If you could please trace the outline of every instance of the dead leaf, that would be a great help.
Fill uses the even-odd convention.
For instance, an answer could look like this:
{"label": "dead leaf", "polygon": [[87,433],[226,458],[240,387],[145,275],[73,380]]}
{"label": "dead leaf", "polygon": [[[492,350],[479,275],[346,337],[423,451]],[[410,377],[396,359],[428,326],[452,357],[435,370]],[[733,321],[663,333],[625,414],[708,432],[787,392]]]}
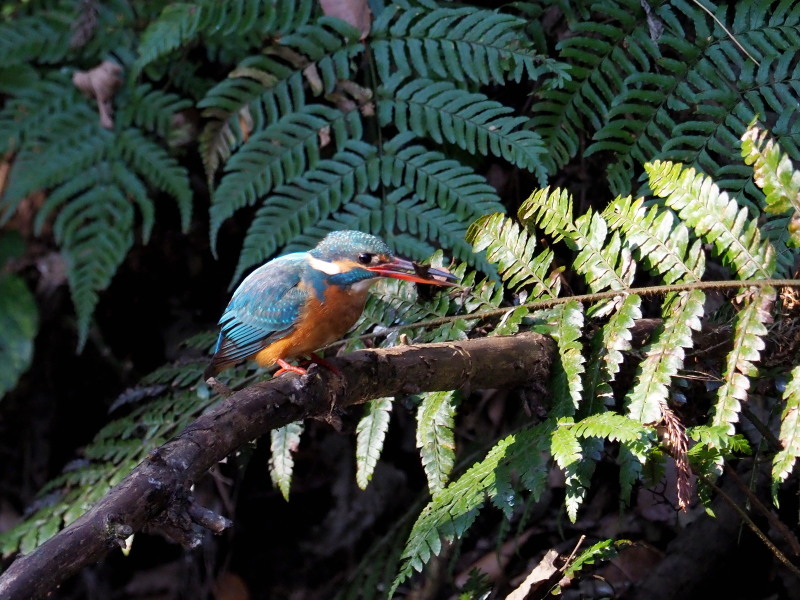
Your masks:
{"label": "dead leaf", "polygon": [[536,566],[532,570],[520,586],[507,596],[505,600],[524,600],[543,583],[551,581],[554,576],[561,571],[555,564],[555,560],[559,557],[559,552],[554,549],[550,549]]}
{"label": "dead leaf", "polygon": [[100,65],[88,71],[76,71],[72,77],[73,84],[85,94],[96,99],[99,113],[101,126],[107,129],[112,129],[114,125],[112,100],[115,93],[122,83],[120,76],[122,69],[120,65],[111,61],[103,61]]}
{"label": "dead leaf", "polygon": [[324,14],[338,18],[352,25],[361,31],[360,40],[364,40],[370,32],[372,15],[368,5],[367,0],[320,0],[320,4]]}

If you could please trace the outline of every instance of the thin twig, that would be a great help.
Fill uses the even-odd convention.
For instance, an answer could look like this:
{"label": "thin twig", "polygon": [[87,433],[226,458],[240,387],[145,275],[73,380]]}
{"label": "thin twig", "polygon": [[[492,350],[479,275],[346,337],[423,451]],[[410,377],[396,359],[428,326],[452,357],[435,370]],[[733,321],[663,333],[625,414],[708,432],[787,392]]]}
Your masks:
{"label": "thin twig", "polygon": [[786,556],[758,527],[752,520],[744,509],[743,509],[725,492],[718,486],[705,476],[698,474],[699,478],[707,485],[716,491],[742,519],[753,532],[767,547],[781,563],[789,569],[795,576],[800,577],[800,569],[793,563]]}

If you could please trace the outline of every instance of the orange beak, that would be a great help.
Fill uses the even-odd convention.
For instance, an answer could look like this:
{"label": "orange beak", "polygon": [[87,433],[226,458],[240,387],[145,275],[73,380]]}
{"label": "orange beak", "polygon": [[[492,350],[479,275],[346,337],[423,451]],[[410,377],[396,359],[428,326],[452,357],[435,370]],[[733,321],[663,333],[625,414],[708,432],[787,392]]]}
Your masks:
{"label": "orange beak", "polygon": [[456,277],[448,272],[438,269],[420,265],[407,260],[394,257],[390,262],[370,267],[365,269],[383,277],[387,277],[428,284],[447,286],[451,286],[455,285]]}

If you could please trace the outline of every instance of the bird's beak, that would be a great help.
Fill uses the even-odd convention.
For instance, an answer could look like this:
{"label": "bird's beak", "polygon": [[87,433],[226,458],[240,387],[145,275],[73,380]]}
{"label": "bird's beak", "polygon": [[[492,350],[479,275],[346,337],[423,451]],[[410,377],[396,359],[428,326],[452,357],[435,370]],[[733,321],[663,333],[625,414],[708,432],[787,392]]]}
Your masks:
{"label": "bird's beak", "polygon": [[385,263],[370,267],[366,267],[366,270],[373,272],[380,276],[399,279],[421,283],[446,286],[454,286],[458,278],[446,271],[430,267],[420,265],[404,259],[394,257],[390,262]]}

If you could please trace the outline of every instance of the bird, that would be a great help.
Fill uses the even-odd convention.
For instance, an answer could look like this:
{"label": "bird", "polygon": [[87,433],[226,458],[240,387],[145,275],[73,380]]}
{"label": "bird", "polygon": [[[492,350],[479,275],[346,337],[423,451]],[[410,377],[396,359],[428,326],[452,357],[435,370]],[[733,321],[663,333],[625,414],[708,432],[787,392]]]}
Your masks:
{"label": "bird", "polygon": [[300,356],[311,356],[314,362],[325,364],[314,351],[342,337],[357,321],[363,310],[370,286],[380,278],[385,277],[441,286],[453,285],[457,278],[447,271],[417,265],[393,254],[389,246],[380,238],[360,231],[332,231],[310,251],[291,253],[271,260],[249,274],[236,289],[218,323],[221,329],[211,362],[204,372],[204,379],[208,380],[227,368],[247,359],[255,360],[262,368],[276,364],[281,368],[274,375],[289,371],[304,375],[305,369],[290,364],[286,360]]}

